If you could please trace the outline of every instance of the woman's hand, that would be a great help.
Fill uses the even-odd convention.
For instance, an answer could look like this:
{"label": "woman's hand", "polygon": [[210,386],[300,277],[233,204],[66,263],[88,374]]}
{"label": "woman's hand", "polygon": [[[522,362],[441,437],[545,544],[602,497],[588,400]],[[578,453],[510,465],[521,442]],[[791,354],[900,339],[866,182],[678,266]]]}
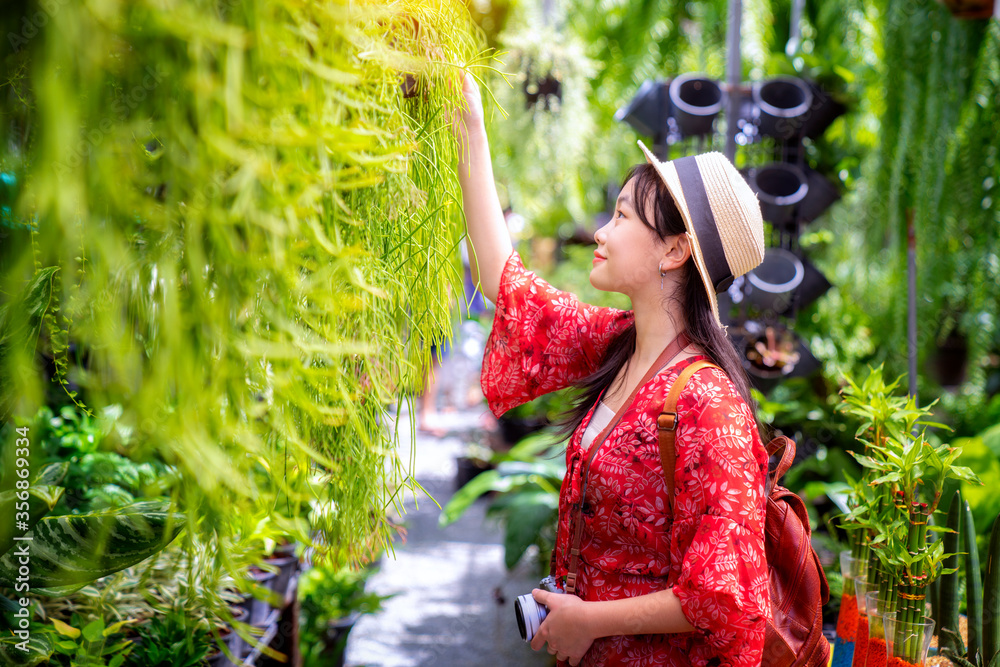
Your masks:
{"label": "woman's hand", "polygon": [[534,589],[531,594],[537,602],[548,607],[548,613],[531,642],[531,649],[539,650],[547,643],[549,653],[555,655],[558,660],[568,660],[570,665],[577,666],[590,647],[594,640],[587,629],[588,625],[585,621],[585,610],[588,603],[573,595],[551,593],[541,589]]}
{"label": "woman's hand", "polygon": [[451,117],[452,132],[461,146],[463,156],[467,153],[470,133],[484,129],[484,114],[480,90],[474,78],[469,72],[465,71],[462,75],[462,86],[461,90],[465,108],[457,108],[453,110]]}

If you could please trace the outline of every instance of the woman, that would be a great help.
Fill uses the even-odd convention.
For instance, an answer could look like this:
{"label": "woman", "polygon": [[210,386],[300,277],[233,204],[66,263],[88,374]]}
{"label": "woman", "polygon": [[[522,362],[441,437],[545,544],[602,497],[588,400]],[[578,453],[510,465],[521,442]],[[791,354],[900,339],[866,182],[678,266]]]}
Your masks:
{"label": "woman", "polygon": [[[452,124],[461,148],[459,171],[473,272],[497,309],[482,368],[482,388],[495,416],[547,392],[575,384],[583,389],[581,400],[563,424],[572,435],[567,446],[567,473],[560,492],[558,533],[552,572],[560,583],[575,588],[572,595],[531,592],[550,611],[530,645],[537,650],[544,646],[564,664],[594,666],[759,665],[769,607],[763,536],[767,458],[754,415],[746,375],[719,319],[716,294],[763,259],[763,233],[758,200],[730,163],[718,152],[661,164],[646,150],[648,163],[629,171],[612,220],[594,234],[597,245],[590,280],[596,288],[624,293],[631,298],[631,312],[585,305],[525,269],[507,234],[494,185],[479,90],[469,75],[462,86],[467,105]],[[677,406],[675,493],[670,500],[660,461],[656,420],[672,383],[687,365],[706,359],[720,366],[698,369],[683,387]],[[574,557],[573,510],[580,507],[579,551]]]}

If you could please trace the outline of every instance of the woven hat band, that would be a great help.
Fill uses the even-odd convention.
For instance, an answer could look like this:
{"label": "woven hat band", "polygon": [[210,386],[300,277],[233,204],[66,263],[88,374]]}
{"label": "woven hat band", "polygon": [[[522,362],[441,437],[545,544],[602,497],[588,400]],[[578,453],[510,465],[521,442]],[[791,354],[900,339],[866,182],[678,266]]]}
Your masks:
{"label": "woven hat band", "polygon": [[709,279],[717,294],[729,288],[734,278],[732,270],[727,260],[726,255],[700,170],[697,164],[695,155],[672,160],[676,171],[690,215],[693,229],[702,253],[704,263],[709,275]]}

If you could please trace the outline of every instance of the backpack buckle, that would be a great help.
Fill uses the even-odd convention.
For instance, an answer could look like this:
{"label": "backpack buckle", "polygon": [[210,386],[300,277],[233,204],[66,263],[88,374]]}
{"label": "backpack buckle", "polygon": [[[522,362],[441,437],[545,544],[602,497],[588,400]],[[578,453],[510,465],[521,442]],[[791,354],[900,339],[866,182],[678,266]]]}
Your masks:
{"label": "backpack buckle", "polygon": [[677,412],[661,412],[657,419],[658,431],[668,431],[672,432],[676,430],[677,422]]}

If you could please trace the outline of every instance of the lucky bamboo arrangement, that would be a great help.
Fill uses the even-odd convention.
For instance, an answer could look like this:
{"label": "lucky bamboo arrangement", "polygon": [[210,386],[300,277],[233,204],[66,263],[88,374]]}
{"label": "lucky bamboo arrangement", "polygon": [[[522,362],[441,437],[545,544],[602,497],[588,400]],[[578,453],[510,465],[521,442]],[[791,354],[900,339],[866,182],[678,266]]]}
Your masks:
{"label": "lucky bamboo arrangement", "polygon": [[928,586],[942,571],[941,564],[946,555],[944,541],[928,541],[928,532],[948,530],[930,524],[940,500],[945,481],[951,479],[973,483],[982,483],[970,469],[955,465],[962,448],[932,443],[927,434],[928,427],[947,428],[930,420],[933,404],[919,407],[914,397],[893,396],[901,378],[887,384],[880,365],[860,385],[848,377],[840,410],[861,421],[855,437],[865,445],[862,453],[851,453],[863,468],[862,479],[850,482],[854,489],[843,525],[850,535],[853,556],[860,564],[858,576],[868,581],[868,590],[877,591],[879,613],[895,614],[894,636],[885,638],[894,645],[894,656],[910,664],[919,664],[923,661],[921,632],[916,629],[925,623],[926,607],[925,598]]}

